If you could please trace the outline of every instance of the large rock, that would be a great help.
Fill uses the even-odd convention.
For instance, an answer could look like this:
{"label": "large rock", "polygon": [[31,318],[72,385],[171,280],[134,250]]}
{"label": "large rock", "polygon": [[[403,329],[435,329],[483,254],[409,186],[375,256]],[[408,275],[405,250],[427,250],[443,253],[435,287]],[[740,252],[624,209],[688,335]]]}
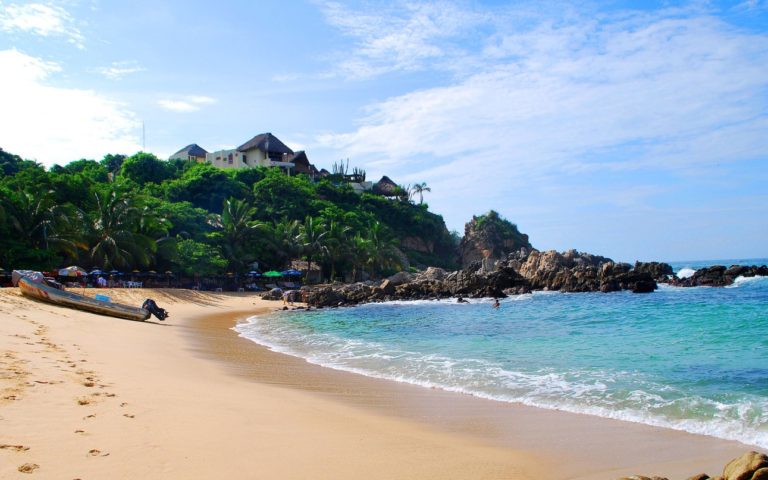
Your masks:
{"label": "large rock", "polygon": [[754,451],[750,451],[733,460],[726,465],[723,471],[723,476],[725,480],[751,480],[756,472],[761,469],[768,467],[768,456]]}
{"label": "large rock", "polygon": [[665,280],[674,274],[672,267],[669,264],[661,262],[641,262],[637,261],[633,269],[634,271],[640,273],[648,273],[656,282]]}
{"label": "large rock", "polygon": [[465,232],[459,246],[460,257],[462,268],[465,269],[474,262],[483,262],[486,266],[486,271],[509,254],[522,248],[529,250],[534,249],[529,241],[528,235],[519,232],[516,225],[504,219],[496,211],[492,211],[478,217],[473,216],[472,220],[465,224]]}
{"label": "large rock", "polygon": [[282,289],[278,288],[274,288],[264,293],[262,296],[263,299],[270,300],[281,300],[283,295],[283,293]]}
{"label": "large rock", "polygon": [[387,280],[394,286],[401,285],[401,284],[409,282],[414,278],[414,274],[407,272],[402,271],[390,276]]}

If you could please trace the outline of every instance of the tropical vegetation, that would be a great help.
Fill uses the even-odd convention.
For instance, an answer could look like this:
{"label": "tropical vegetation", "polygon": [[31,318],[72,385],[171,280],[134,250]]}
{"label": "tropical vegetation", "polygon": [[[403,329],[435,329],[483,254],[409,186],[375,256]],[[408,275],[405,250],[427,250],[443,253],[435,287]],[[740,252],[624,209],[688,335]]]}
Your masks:
{"label": "tropical vegetation", "polygon": [[[104,270],[132,271],[136,269],[178,273],[184,276],[243,275],[254,269],[288,269],[294,260],[304,260],[308,272],[318,268],[323,280],[379,277],[401,269],[431,265],[453,268],[458,236],[448,232],[441,216],[430,212],[422,194],[431,190],[423,183],[415,185],[407,194],[385,197],[368,193],[356,194],[349,185],[349,181],[365,181],[365,171],[356,168],[348,175],[348,161],[334,166],[335,175],[315,182],[303,175],[289,176],[276,169],[221,170],[209,164],[184,161],[165,161],[143,151],[131,156],[107,154],[101,161],[83,159],[49,168],[0,150],[0,267],[48,270],[71,264]],[[418,204],[410,198],[419,195]]]}

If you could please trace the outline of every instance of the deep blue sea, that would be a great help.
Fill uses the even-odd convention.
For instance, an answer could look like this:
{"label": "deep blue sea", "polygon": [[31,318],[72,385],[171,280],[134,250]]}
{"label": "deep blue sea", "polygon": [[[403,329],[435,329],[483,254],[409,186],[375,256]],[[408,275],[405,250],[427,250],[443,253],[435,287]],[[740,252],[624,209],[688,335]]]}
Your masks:
{"label": "deep blue sea", "polygon": [[[470,304],[458,304],[453,300],[382,303],[348,308],[285,312],[254,317],[235,328],[243,336],[277,351],[305,358],[312,363],[371,376],[470,394],[496,400],[638,422],[724,438],[768,449],[768,277],[741,278],[732,286],[724,288],[679,288],[664,286],[652,294],[539,292],[505,298],[496,311],[489,300],[470,300]],[[703,266],[718,264],[768,264],[768,259],[673,262],[676,272],[683,275]]]}

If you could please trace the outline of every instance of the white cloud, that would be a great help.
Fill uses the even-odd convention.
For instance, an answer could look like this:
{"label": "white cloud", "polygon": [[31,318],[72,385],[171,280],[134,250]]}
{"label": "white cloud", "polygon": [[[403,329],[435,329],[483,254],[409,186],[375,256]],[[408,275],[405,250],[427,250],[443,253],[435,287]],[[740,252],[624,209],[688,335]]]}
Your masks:
{"label": "white cloud", "polygon": [[80,48],[84,48],[84,37],[75,24],[74,20],[68,12],[61,7],[36,3],[28,4],[11,4],[3,7],[0,11],[0,29],[9,32],[20,31],[46,37],[60,36],[67,38],[69,42]]}
{"label": "white cloud", "polygon": [[100,158],[107,153],[123,153],[130,154],[141,149],[138,140],[139,125],[134,115],[121,104],[93,91],[49,86],[46,82],[51,74],[61,70],[60,66],[24,54],[16,50],[0,50],[0,71],[14,73],[0,76],[0,103],[3,107],[3,113],[0,117],[0,145],[6,151],[50,165],[54,163],[63,163],[80,158]]}
{"label": "white cloud", "polygon": [[127,75],[140,72],[147,70],[134,61],[123,61],[121,62],[113,62],[110,66],[97,68],[96,71],[107,78],[114,80],[119,80]]}
{"label": "white cloud", "polygon": [[[467,172],[502,163],[515,167],[510,173],[495,174],[493,182],[505,182],[523,171],[544,173],[556,170],[581,171],[599,168],[654,168],[685,170],[705,163],[726,162],[767,154],[765,118],[768,81],[768,37],[741,33],[708,16],[681,17],[661,14],[654,18],[626,17],[617,21],[578,21],[559,26],[547,21],[525,32],[497,32],[484,50],[487,57],[482,69],[476,66],[450,86],[426,89],[398,96],[373,105],[356,131],[321,137],[322,144],[341,150],[353,158],[361,158],[395,169],[419,163],[424,170],[445,171],[438,165],[448,160],[463,164]],[[725,131],[734,141],[713,142],[713,138],[724,140]],[[708,145],[706,152],[696,145]]]}
{"label": "white cloud", "polygon": [[338,28],[346,35],[355,39],[357,43],[354,49],[339,54],[338,68],[342,74],[350,78],[366,78],[394,71],[420,70],[436,64],[448,57],[455,58],[462,50],[455,41],[457,37],[467,34],[473,27],[486,20],[485,16],[444,1],[419,3],[400,1],[379,3],[370,11],[350,9],[336,2],[325,2],[320,6],[329,24]]}
{"label": "white cloud", "polygon": [[157,102],[163,108],[170,111],[182,113],[194,112],[200,110],[202,105],[210,105],[216,103],[218,99],[206,96],[188,96],[181,99],[162,99]]}

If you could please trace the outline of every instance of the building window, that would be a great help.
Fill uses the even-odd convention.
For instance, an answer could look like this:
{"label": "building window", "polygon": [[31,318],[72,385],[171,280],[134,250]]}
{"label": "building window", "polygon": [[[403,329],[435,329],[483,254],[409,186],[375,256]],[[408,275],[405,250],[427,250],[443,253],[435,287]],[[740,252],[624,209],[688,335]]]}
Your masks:
{"label": "building window", "polygon": [[229,164],[233,164],[233,156],[230,152],[230,154],[228,154],[228,162]]}
{"label": "building window", "polygon": [[242,161],[247,164],[247,159],[246,154],[243,154],[242,157]]}

